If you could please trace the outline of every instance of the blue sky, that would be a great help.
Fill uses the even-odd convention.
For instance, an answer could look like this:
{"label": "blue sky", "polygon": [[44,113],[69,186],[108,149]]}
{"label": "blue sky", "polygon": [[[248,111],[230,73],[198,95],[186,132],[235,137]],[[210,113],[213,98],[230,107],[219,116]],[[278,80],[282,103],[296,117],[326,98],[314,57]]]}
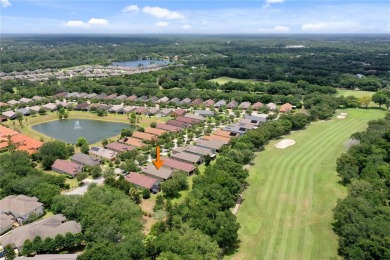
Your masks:
{"label": "blue sky", "polygon": [[359,1],[349,0],[262,0],[242,1],[204,0],[196,1],[182,0],[160,1],[137,1],[115,0],[109,1],[97,0],[65,0],[61,1],[51,0],[1,0],[0,13],[1,33],[120,33],[124,34],[161,33],[214,34],[241,33],[259,34],[266,33],[390,33],[390,1],[363,0]]}

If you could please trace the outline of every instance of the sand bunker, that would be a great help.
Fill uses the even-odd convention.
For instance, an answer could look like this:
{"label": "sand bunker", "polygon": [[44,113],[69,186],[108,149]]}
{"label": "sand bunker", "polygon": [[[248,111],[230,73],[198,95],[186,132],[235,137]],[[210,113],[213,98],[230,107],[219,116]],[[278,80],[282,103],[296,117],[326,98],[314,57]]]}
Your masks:
{"label": "sand bunker", "polygon": [[340,113],[341,116],[347,116],[347,113]]}
{"label": "sand bunker", "polygon": [[274,145],[276,146],[276,147],[280,149],[284,149],[295,144],[295,141],[291,139],[285,139],[281,141]]}
{"label": "sand bunker", "polygon": [[345,119],[347,117],[343,115],[338,115],[337,118],[340,119]]}

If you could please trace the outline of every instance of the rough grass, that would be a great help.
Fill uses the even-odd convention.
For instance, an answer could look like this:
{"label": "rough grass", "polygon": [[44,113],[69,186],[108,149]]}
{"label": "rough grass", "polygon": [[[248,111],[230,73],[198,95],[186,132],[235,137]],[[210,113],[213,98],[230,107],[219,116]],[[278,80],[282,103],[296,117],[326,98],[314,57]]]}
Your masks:
{"label": "rough grass", "polygon": [[273,140],[265,147],[265,151],[259,153],[255,160],[255,165],[249,169],[250,174],[247,180],[250,185],[243,195],[244,201],[237,214],[238,221],[241,225],[239,232],[240,246],[236,252],[230,252],[231,256],[225,257],[233,259],[324,259],[337,258],[337,236],[333,233],[331,224],[333,217],[332,210],[335,206],[337,199],[345,196],[347,189],[338,183],[339,179],[335,170],[336,160],[345,149],[343,144],[353,132],[365,130],[368,121],[383,117],[385,113],[379,110],[349,109],[338,112],[345,112],[349,115],[343,120],[334,118],[328,121],[322,121],[313,123],[305,130],[295,132],[285,137],[295,140],[296,144],[285,149],[276,149],[275,144],[281,140]]}
{"label": "rough grass", "polygon": [[358,98],[365,96],[373,97],[372,96],[374,93],[375,95],[375,92],[369,91],[352,90],[342,89],[337,89],[337,92],[339,96],[354,96]]}
{"label": "rough grass", "polygon": [[224,84],[230,81],[235,82],[256,82],[256,80],[250,79],[240,79],[228,77],[220,77],[213,79],[212,79],[208,81],[216,82],[220,84]]}

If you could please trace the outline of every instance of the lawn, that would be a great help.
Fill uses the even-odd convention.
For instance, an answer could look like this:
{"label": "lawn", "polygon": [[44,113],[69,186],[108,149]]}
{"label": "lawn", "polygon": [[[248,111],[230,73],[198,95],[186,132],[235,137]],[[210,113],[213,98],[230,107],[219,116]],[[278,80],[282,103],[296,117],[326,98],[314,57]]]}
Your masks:
{"label": "lawn", "polygon": [[256,82],[256,80],[250,79],[240,79],[228,77],[220,77],[213,79],[212,79],[208,81],[216,82],[220,84],[224,84],[230,81],[235,82]]}
{"label": "lawn", "polygon": [[241,227],[239,231],[240,246],[237,252],[225,258],[238,259],[324,259],[337,258],[337,237],[332,230],[332,210],[335,206],[337,199],[345,196],[346,188],[337,183],[339,179],[335,170],[336,160],[345,149],[343,144],[353,132],[365,130],[368,121],[383,117],[386,113],[378,110],[349,109],[338,112],[348,112],[347,118],[316,122],[312,124],[305,130],[295,132],[285,138],[296,140],[296,144],[283,150],[274,147],[279,140],[272,141],[265,147],[265,151],[259,153],[255,160],[255,165],[249,169],[249,176],[247,180],[250,185],[243,195],[244,201],[238,212],[237,217]]}
{"label": "lawn", "polygon": [[353,90],[341,89],[337,89],[337,92],[339,96],[354,96],[358,98],[365,96],[373,97],[372,96],[374,93],[375,95],[375,92],[367,91]]}

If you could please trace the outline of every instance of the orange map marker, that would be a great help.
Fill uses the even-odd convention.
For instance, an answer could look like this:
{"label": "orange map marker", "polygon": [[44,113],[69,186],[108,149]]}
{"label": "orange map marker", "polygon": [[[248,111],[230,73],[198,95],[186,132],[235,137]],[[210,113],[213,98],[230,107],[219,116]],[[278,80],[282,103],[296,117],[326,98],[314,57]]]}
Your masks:
{"label": "orange map marker", "polygon": [[154,160],[152,161],[155,166],[157,169],[157,170],[161,168],[163,165],[164,161],[160,159],[160,146],[156,146],[156,160]]}

